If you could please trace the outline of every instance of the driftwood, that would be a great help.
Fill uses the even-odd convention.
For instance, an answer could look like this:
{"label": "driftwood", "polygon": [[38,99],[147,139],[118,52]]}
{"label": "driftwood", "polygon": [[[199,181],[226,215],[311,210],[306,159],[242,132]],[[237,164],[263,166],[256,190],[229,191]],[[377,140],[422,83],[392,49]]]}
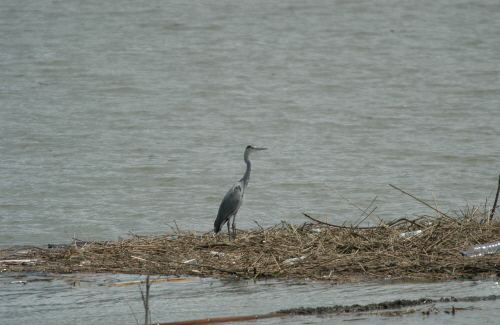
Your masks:
{"label": "driftwood", "polygon": [[271,314],[256,315],[246,316],[237,316],[219,317],[191,320],[163,323],[154,323],[157,325],[188,325],[203,324],[207,324],[227,322],[231,322],[244,321],[262,319],[266,318],[281,317],[289,316],[291,314],[281,313],[273,313]]}

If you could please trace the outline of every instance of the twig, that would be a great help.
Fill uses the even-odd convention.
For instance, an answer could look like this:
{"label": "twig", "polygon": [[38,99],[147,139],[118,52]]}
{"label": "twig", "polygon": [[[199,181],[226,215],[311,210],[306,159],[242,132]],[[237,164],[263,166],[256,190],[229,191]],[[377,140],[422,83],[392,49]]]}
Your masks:
{"label": "twig", "polygon": [[495,199],[491,213],[488,219],[488,221],[491,221],[493,218],[497,204],[499,196],[500,188],[500,177],[499,175],[499,180],[497,190]]}
{"label": "twig", "polygon": [[254,222],[258,225],[260,229],[264,232],[265,230],[258,222],[254,220]]}
{"label": "twig", "polygon": [[131,258],[137,259],[142,261],[147,262],[153,263],[158,265],[160,263],[158,263],[154,261],[146,260],[146,259],[134,256],[131,255]]}
{"label": "twig", "polygon": [[382,227],[386,227],[386,225],[378,218],[373,217],[372,215],[367,213],[366,210],[364,210],[351,201],[340,193],[331,187],[324,183],[322,184],[329,188],[347,201],[352,205],[356,207],[359,210],[363,212],[363,214],[367,214],[367,216],[369,216]]}
{"label": "twig", "polygon": [[329,226],[337,228],[348,229],[354,229],[352,228],[359,229],[372,229],[379,228],[382,226],[363,227],[357,227],[336,225],[332,224],[316,219],[312,217],[306,213],[302,211],[301,212],[302,214],[312,220],[319,223]]}
{"label": "twig", "polygon": [[301,211],[302,214],[308,218],[316,222],[332,227],[344,229],[370,229],[385,228],[389,228],[399,224],[401,222],[407,222],[417,226],[421,228],[423,228],[424,227],[416,222],[421,219],[423,218],[419,218],[415,220],[411,220],[403,217],[390,222],[386,224],[381,221],[382,225],[378,226],[365,227],[353,226],[348,226],[336,225],[328,223],[312,217],[305,212]]}
{"label": "twig", "polygon": [[[439,208],[435,197],[434,194],[435,193],[431,193],[433,197],[433,199],[436,209],[437,209]],[[440,219],[440,214],[438,211],[438,214],[437,219]]]}
{"label": "twig", "polygon": [[137,319],[136,315],[132,307],[129,303],[130,302],[126,301],[127,304],[131,310],[137,324],[139,325],[139,323]]}
{"label": "twig", "polygon": [[[361,215],[355,223],[356,225],[357,226],[363,222],[374,212],[377,207],[376,207],[369,213],[366,212],[372,205],[378,197],[378,194],[371,202],[370,204]],[[366,214],[366,216],[363,220],[359,221],[364,214]]]}
{"label": "twig", "polygon": [[474,215],[481,206],[482,204],[481,202],[473,211],[471,215],[471,217],[474,217]]}
{"label": "twig", "polygon": [[176,231],[176,229],[172,226],[169,224],[167,224],[172,230],[174,233],[178,233],[178,231]]}
{"label": "twig", "polygon": [[387,228],[389,228],[389,226],[385,223],[377,216],[373,217],[375,216],[372,216],[372,219],[376,222],[382,227]]}
{"label": "twig", "polygon": [[[209,265],[195,264],[189,264],[189,266],[194,266],[204,268],[221,272],[237,275],[241,275],[238,272],[234,271],[217,268]],[[182,264],[186,265],[186,263],[182,262],[171,261],[178,264]]]}
{"label": "twig", "polygon": [[227,246],[239,248],[239,246],[235,244],[229,243],[210,243],[208,244],[200,245],[195,248],[205,248],[222,247]]}
{"label": "twig", "polygon": [[280,266],[277,259],[274,254],[271,254],[271,255],[273,258],[277,266],[280,271],[280,272],[284,272],[283,271]]}
{"label": "twig", "polygon": [[141,293],[142,298],[145,311],[145,320],[144,324],[146,325],[150,323],[150,319],[149,300],[149,293],[151,284],[149,280],[150,276],[151,275],[147,275],[146,282],[146,293],[144,297],[144,295],[140,286],[139,286]]}
{"label": "twig", "polygon": [[330,189],[343,198],[352,205],[354,206],[364,214],[366,213],[366,211],[362,209],[354,203],[337,191],[324,183],[322,184],[324,185]]}
{"label": "twig", "polygon": [[455,219],[442,212],[435,208],[431,206],[425,202],[417,198],[413,195],[407,192],[406,192],[399,188],[391,184],[388,184],[392,187],[413,198],[429,207],[430,208],[434,210],[444,216],[450,219],[451,220],[455,220]]}
{"label": "twig", "polygon": [[419,227],[420,228],[424,228],[424,227],[416,222],[424,217],[417,218],[416,220],[411,220],[404,217],[403,217],[396,220],[392,221],[386,224],[390,227],[392,227],[398,224],[402,221],[410,223]]}
{"label": "twig", "polygon": [[178,232],[179,234],[181,232],[177,224],[175,219],[173,220],[175,225]]}

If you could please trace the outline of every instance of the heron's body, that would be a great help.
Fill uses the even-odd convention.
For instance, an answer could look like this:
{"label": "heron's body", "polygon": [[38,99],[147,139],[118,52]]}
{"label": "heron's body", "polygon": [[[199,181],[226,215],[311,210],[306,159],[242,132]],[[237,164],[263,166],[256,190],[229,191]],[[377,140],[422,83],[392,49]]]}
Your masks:
{"label": "heron's body", "polygon": [[250,153],[257,150],[264,150],[268,148],[263,148],[248,146],[245,151],[244,156],[244,160],[247,165],[247,168],[245,174],[241,180],[231,187],[225,196],[220,205],[217,217],[214,224],[214,232],[219,233],[226,222],[228,226],[228,234],[230,234],[230,219],[233,217],[232,227],[233,225],[233,236],[235,233],[235,218],[238,211],[244,200],[244,193],[250,179],[251,165],[249,158]]}

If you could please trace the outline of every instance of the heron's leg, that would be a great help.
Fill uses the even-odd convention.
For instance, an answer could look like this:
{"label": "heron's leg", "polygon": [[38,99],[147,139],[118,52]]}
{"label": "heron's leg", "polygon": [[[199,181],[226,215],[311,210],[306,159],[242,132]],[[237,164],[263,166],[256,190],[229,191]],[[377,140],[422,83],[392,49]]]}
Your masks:
{"label": "heron's leg", "polygon": [[233,217],[233,221],[232,225],[233,233],[234,238],[236,238],[236,230],[235,221],[236,213]]}
{"label": "heron's leg", "polygon": [[228,236],[230,236],[230,226],[231,216],[230,216],[227,223],[228,232]]}

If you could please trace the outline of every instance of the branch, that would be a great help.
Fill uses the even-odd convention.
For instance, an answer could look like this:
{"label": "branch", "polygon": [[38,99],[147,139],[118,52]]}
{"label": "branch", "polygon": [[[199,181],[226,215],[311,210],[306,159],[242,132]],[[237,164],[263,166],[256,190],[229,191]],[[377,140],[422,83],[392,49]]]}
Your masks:
{"label": "branch", "polygon": [[[331,187],[323,183],[323,185],[324,185],[346,200],[347,201],[352,205],[362,212],[362,215],[365,214],[368,216],[372,217],[373,220],[381,226],[385,227],[386,226],[377,216],[377,218],[371,215],[371,213],[367,213],[366,211],[368,208],[365,211],[340,193]],[[372,213],[374,211],[373,209]]]}
{"label": "branch", "polygon": [[332,227],[346,229],[373,229],[383,227],[381,226],[364,227],[360,227],[356,226],[357,227],[349,226],[344,226],[331,224],[314,218],[302,211],[301,212],[302,214],[312,220],[318,223],[326,225]]}
{"label": "branch", "polygon": [[413,198],[420,202],[424,204],[428,207],[434,210],[444,216],[450,219],[451,220],[455,220],[455,219],[449,216],[435,208],[431,206],[425,202],[417,198],[413,195],[402,190],[395,186],[391,184],[388,184],[392,187]]}
{"label": "branch", "polygon": [[308,218],[318,223],[326,225],[332,227],[344,229],[369,229],[386,228],[390,228],[397,225],[398,224],[403,221],[406,222],[410,223],[417,226],[421,228],[423,228],[424,227],[416,222],[422,218],[419,218],[415,220],[410,220],[406,218],[400,218],[392,221],[386,224],[379,226],[364,227],[354,226],[344,226],[331,224],[312,217],[306,213],[302,211],[301,212],[302,214]]}
{"label": "branch", "polygon": [[497,204],[499,196],[500,186],[500,175],[499,177],[499,181],[496,194],[495,200],[493,206],[492,211],[488,219],[488,221],[491,221],[493,218]]}

